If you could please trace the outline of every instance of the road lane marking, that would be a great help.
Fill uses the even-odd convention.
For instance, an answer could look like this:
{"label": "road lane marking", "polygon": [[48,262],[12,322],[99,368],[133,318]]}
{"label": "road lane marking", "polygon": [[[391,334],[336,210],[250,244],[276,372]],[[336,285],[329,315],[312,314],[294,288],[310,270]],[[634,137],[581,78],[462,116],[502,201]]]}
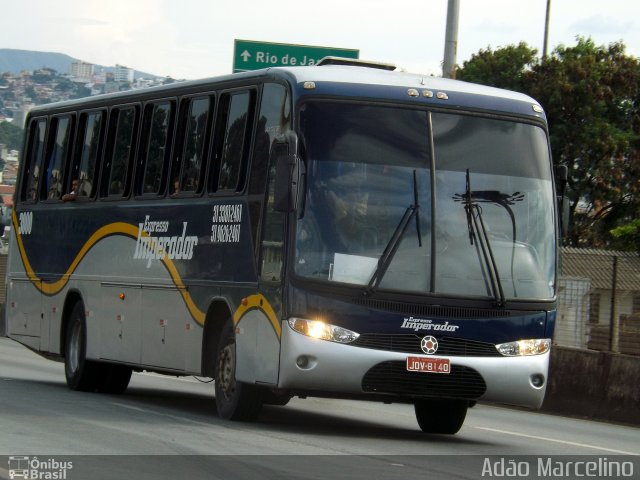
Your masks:
{"label": "road lane marking", "polygon": [[484,427],[474,427],[473,428],[486,431],[522,437],[539,440],[558,443],[592,449],[604,451],[618,454],[638,456],[640,453],[624,451],[586,444],[538,436],[490,428]]}
{"label": "road lane marking", "polygon": [[142,413],[155,415],[158,416],[186,422],[196,425],[205,427],[209,428],[212,424],[189,419],[189,418],[180,416],[163,413],[149,409],[143,408],[138,407],[117,402],[108,402],[113,405],[127,409],[137,411]]}

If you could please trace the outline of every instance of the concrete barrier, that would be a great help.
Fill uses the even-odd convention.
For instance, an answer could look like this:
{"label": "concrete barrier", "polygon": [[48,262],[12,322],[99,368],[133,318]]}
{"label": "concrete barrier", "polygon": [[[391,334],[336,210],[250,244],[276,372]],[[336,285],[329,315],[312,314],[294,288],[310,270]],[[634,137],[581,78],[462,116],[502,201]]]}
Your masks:
{"label": "concrete barrier", "polygon": [[545,400],[542,409],[549,412],[640,425],[640,357],[554,346],[552,350],[549,379]]}

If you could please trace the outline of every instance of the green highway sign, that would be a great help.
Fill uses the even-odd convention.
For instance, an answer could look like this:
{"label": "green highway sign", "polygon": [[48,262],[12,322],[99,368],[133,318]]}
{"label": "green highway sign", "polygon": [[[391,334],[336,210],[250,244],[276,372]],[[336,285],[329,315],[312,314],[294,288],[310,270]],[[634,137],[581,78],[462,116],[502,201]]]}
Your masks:
{"label": "green highway sign", "polygon": [[346,57],[355,59],[359,58],[359,50],[289,44],[262,42],[235,39],[234,44],[234,50],[233,73],[278,66],[302,66],[315,65],[322,58],[328,56]]}

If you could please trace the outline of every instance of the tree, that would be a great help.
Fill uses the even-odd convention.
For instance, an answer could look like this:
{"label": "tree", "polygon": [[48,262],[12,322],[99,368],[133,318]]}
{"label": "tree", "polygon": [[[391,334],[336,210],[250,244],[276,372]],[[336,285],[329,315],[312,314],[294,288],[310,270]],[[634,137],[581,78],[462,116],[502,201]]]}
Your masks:
{"label": "tree", "polygon": [[0,122],[0,143],[4,144],[10,150],[17,150],[21,149],[22,145],[22,137],[23,133],[22,129],[8,122]]}
{"label": "tree", "polygon": [[30,98],[28,99],[35,100],[37,97],[37,93],[32,85],[30,85],[26,87],[24,91],[24,96]]}
{"label": "tree", "polygon": [[463,63],[463,67],[457,71],[456,76],[459,80],[488,85],[509,90],[523,91],[523,77],[525,73],[537,60],[536,56],[537,50],[529,48],[526,43],[522,42],[516,46],[511,45],[494,51],[489,47],[485,50],[481,50],[476,54],[472,55],[471,59]]}
{"label": "tree", "polygon": [[58,74],[56,70],[49,68],[41,68],[43,69],[35,70],[31,78],[33,82],[40,84],[45,84],[49,82],[54,78],[58,76]]}
{"label": "tree", "polygon": [[71,99],[75,99],[87,97],[91,95],[91,89],[83,85],[76,85],[75,90],[75,92],[70,97]]}
{"label": "tree", "polygon": [[[609,245],[614,239],[610,231],[622,223],[638,216],[640,212],[640,66],[637,58],[626,55],[624,43],[612,43],[607,47],[595,45],[592,40],[578,37],[575,47],[559,46],[545,59],[534,58],[535,51],[522,44],[494,51],[482,51],[463,66],[459,78],[479,78],[485,84],[510,88],[526,93],[539,101],[545,109],[550,129],[550,138],[554,163],[567,165],[570,173],[571,209],[572,220],[568,242],[573,245],[599,247]],[[510,61],[514,64],[504,73],[498,70]]]}
{"label": "tree", "polygon": [[56,79],[56,83],[54,89],[54,90],[62,92],[67,92],[72,91],[76,88],[75,87],[74,83],[70,80],[66,78],[62,77],[57,77]]}
{"label": "tree", "polygon": [[635,250],[640,254],[640,219],[636,219],[629,223],[618,227],[617,227],[609,232],[617,239],[617,247],[626,250]]}
{"label": "tree", "polygon": [[[640,144],[639,122],[640,66],[637,59],[626,55],[624,45],[620,42],[598,47],[590,39],[578,38],[577,46],[571,48],[558,46],[551,56],[532,68],[525,78],[525,86],[530,94],[542,102],[548,116],[554,162],[568,165],[570,174],[569,185],[573,193],[571,205],[572,223],[570,238],[572,245],[605,246],[612,241],[609,231],[631,214],[637,213],[640,208],[640,192],[637,179],[639,166],[637,149]],[[582,201],[587,207],[583,212],[577,208]]]}

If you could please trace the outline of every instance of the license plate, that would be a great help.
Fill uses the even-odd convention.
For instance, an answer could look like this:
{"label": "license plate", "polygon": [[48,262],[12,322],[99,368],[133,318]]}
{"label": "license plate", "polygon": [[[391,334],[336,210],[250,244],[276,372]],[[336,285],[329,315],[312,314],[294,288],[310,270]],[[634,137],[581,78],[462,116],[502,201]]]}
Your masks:
{"label": "license plate", "polygon": [[425,373],[429,373],[450,374],[450,363],[449,359],[443,358],[428,358],[422,357],[410,356],[407,357],[406,366],[408,371],[411,371]]}

